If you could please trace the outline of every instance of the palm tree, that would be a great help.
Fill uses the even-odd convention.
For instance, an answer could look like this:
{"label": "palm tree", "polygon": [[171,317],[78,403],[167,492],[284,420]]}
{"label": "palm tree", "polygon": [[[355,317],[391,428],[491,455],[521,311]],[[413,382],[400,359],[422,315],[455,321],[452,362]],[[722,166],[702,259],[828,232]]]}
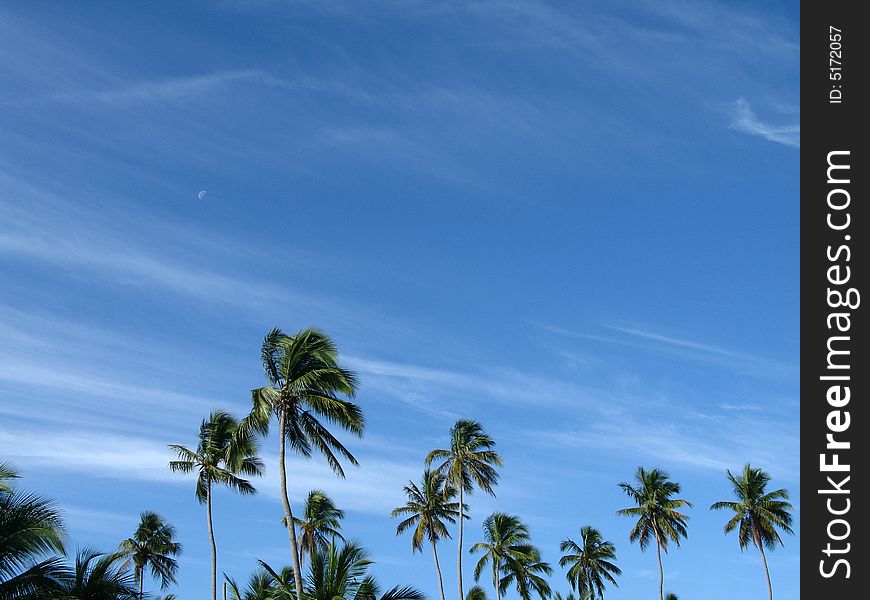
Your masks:
{"label": "palm tree", "polygon": [[664,600],[679,600],[677,594],[673,593],[674,592],[670,592],[666,594],[665,593]]}
{"label": "palm tree", "polygon": [[301,534],[299,539],[300,561],[300,566],[304,566],[304,554],[313,555],[317,547],[324,548],[328,547],[336,538],[345,541],[340,532],[341,520],[344,516],[344,512],[336,507],[332,499],[324,492],[320,490],[311,490],[308,495],[303,511],[303,517],[295,520]]}
{"label": "palm tree", "polygon": [[120,555],[126,559],[122,567],[126,569],[133,565],[135,577],[139,585],[139,599],[144,598],[144,571],[149,567],[153,577],[159,580],[161,589],[165,589],[171,584],[176,582],[175,574],[178,568],[178,563],[173,557],[181,553],[181,545],[174,541],[175,529],[171,524],[165,523],[161,517],[154,512],[146,511],[140,514],[140,522],[133,536],[121,542],[120,547]]}
{"label": "palm tree", "polygon": [[[397,586],[381,594],[380,587],[374,577],[368,574],[368,569],[373,563],[367,551],[354,542],[350,542],[340,547],[332,544],[326,549],[320,548],[310,557],[309,572],[305,582],[305,600],[334,600],[338,598],[346,600],[425,600],[425,594],[409,586],[401,587]],[[277,573],[268,565],[260,561],[261,566],[272,576],[279,590],[287,593],[292,590],[292,573]]]}
{"label": "palm tree", "polygon": [[225,576],[228,584],[228,600],[277,600],[277,586],[274,579],[268,572],[263,569],[257,569],[250,577],[246,588],[242,591],[234,580]]}
{"label": "palm tree", "polygon": [[465,600],[487,600],[486,592],[481,586],[475,585],[470,588],[466,595]]}
{"label": "palm tree", "polygon": [[412,552],[420,551],[422,553],[424,539],[428,540],[432,547],[441,598],[445,600],[442,576],[437,551],[437,541],[443,538],[451,538],[444,521],[453,524],[460,515],[459,503],[452,501],[456,494],[454,489],[445,486],[445,475],[428,469],[424,471],[420,486],[411,481],[403,488],[408,500],[403,506],[398,507],[391,512],[391,519],[408,515],[397,527],[397,536],[414,526],[412,544]]}
{"label": "palm tree", "polygon": [[0,493],[7,493],[11,492],[11,487],[6,483],[11,480],[19,478],[18,472],[8,462],[2,461],[0,464]]}
{"label": "palm tree", "polygon": [[579,600],[575,596],[573,592],[569,592],[564,598],[560,592],[556,591],[553,595],[553,600]]}
{"label": "palm tree", "polygon": [[483,521],[484,541],[474,544],[470,549],[470,553],[485,552],[476,565],[474,572],[475,581],[479,581],[480,576],[487,563],[491,564],[492,578],[492,583],[495,589],[497,600],[501,600],[500,575],[508,560],[512,557],[519,559],[523,555],[531,552],[530,537],[527,526],[516,516],[505,514],[497,511]]}
{"label": "palm tree", "polygon": [[772,587],[764,547],[773,550],[777,543],[783,545],[782,539],[776,529],[779,528],[788,533],[793,533],[791,527],[793,506],[787,501],[789,497],[787,490],[781,488],[767,493],[766,488],[771,479],[770,475],[760,469],[753,469],[748,463],[737,477],[727,470],[727,476],[733,487],[733,491],[738,500],[737,502],[724,501],[713,503],[711,510],[727,509],[733,511],[734,515],[726,524],[724,528],[726,534],[738,528],[738,542],[741,550],[745,549],[751,541],[760,551],[764,567],[770,600],[772,600]]}
{"label": "palm tree", "polygon": [[503,462],[498,452],[494,450],[495,442],[483,429],[479,423],[471,420],[458,420],[450,430],[450,448],[432,450],[425,459],[428,466],[437,461],[442,461],[437,470],[446,475],[446,484],[459,492],[459,505],[458,554],[457,560],[459,599],[463,598],[462,566],[464,493],[472,493],[475,485],[487,493],[495,495],[493,488],[497,484],[499,475],[495,467],[503,467]]}
{"label": "palm tree", "polygon": [[567,578],[573,590],[577,591],[582,600],[602,600],[606,581],[618,587],[614,575],[619,576],[622,572],[612,561],[616,561],[615,546],[611,542],[603,540],[601,533],[596,529],[590,526],[585,526],[580,529],[581,537],[580,545],[569,538],[563,541],[560,546],[560,551],[570,553],[562,556],[559,563],[561,567],[571,565],[567,573]]}
{"label": "palm tree", "polygon": [[344,478],[344,472],[336,453],[355,465],[359,464],[350,452],[322,423],[322,419],[361,437],[364,430],[364,419],[360,408],[355,404],[338,396],[354,397],[357,387],[356,375],[338,366],[338,351],[332,340],[323,333],[314,329],[305,329],[291,336],[275,328],[265,337],[261,350],[261,357],[269,385],[252,391],[253,408],[246,422],[263,436],[267,434],[272,414],[277,417],[279,433],[279,468],[281,496],[290,544],[297,600],[302,600],[301,565],[292,512],[287,492],[285,457],[286,443],[299,455],[309,457],[315,449],[323,455],[334,472]]}
{"label": "palm tree", "polygon": [[510,585],[514,583],[521,600],[531,600],[533,591],[542,600],[549,598],[551,590],[547,581],[542,575],[549,575],[553,572],[549,564],[541,560],[540,550],[533,546],[529,546],[523,554],[509,555],[503,569],[504,575],[500,582],[500,593],[504,593]]}
{"label": "palm tree", "polygon": [[676,510],[684,506],[693,506],[687,500],[671,498],[675,494],[679,494],[680,484],[670,481],[667,473],[659,469],[646,470],[640,466],[635,474],[636,486],[623,482],[618,486],[635,502],[636,506],[618,510],[617,514],[623,516],[636,517],[637,521],[630,534],[630,542],[638,541],[643,552],[651,540],[655,541],[659,568],[660,582],[659,588],[660,600],[664,600],[661,549],[667,551],[668,542],[672,541],[679,547],[681,537],[687,537],[686,527],[688,516]]}
{"label": "palm tree", "polygon": [[65,578],[57,597],[66,600],[135,600],[141,596],[137,592],[135,580],[129,572],[117,567],[118,561],[123,557],[119,554],[105,554],[87,548],[77,551],[74,570],[69,576]]}
{"label": "palm tree", "polygon": [[61,556],[64,551],[62,540],[65,534],[59,511],[54,503],[44,498],[25,492],[14,490],[0,492],[0,599],[28,600],[45,597],[58,589],[62,580],[68,573]]}
{"label": "palm tree", "polygon": [[262,461],[257,457],[257,446],[249,429],[240,427],[235,418],[223,411],[214,411],[207,420],[203,420],[200,427],[198,443],[195,451],[180,445],[169,445],[179,459],[168,463],[173,472],[190,473],[197,472],[196,498],[199,502],[206,504],[207,524],[211,549],[211,586],[212,600],[217,600],[217,555],[212,516],[212,485],[224,485],[242,494],[254,494],[256,489],[246,480],[236,475],[259,476],[263,469]]}

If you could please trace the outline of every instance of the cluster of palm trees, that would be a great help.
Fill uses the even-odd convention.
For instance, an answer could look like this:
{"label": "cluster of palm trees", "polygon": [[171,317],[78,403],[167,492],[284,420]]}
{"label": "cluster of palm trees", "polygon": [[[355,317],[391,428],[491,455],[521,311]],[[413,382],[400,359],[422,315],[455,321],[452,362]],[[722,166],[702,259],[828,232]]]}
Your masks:
{"label": "cluster of palm trees", "polygon": [[[147,569],[160,580],[162,589],[175,582],[178,565],[174,558],[182,549],[174,539],[174,529],[153,512],[142,513],[140,524],[133,536],[123,541],[115,552],[106,553],[87,548],[78,549],[71,565],[65,559],[65,528],[58,507],[51,500],[18,488],[14,483],[20,475],[9,463],[0,463],[0,600],[140,600],[146,596],[143,590],[144,575]],[[169,595],[162,600],[172,600],[175,596]]]}
{"label": "cluster of palm trees", "polygon": [[[196,475],[195,499],[205,507],[211,554],[211,599],[217,600],[217,549],[214,536],[213,489],[222,485],[242,494],[253,494],[256,490],[247,478],[263,475],[263,462],[257,455],[259,442],[276,423],[279,438],[278,471],[283,517],[289,540],[290,565],[278,571],[262,561],[244,587],[225,574],[224,594],[227,600],[423,600],[423,594],[412,587],[394,587],[384,593],[369,571],[372,561],[363,546],[345,540],[340,530],[343,513],[322,490],[309,491],[299,518],[294,516],[288,493],[286,459],[288,449],[301,457],[322,456],[337,476],[344,477],[343,461],[357,466],[357,459],[327,427],[333,425],[357,437],[363,434],[365,421],[360,407],[353,402],[358,386],[356,375],[340,366],[334,341],[317,329],[306,329],[290,335],[276,328],[266,335],[260,351],[267,385],[253,389],[251,412],[239,419],[223,411],[213,411],[201,424],[195,447],[172,444],[171,471]],[[175,581],[181,547],[175,540],[175,529],[153,512],[143,512],[137,530],[111,554],[81,549],[71,567],[64,562],[64,529],[56,506],[44,498],[18,491],[11,483],[19,476],[11,466],[0,462],[0,600],[40,598],[108,600],[145,599],[144,576],[149,571],[164,590]],[[475,584],[466,594],[463,583],[464,524],[469,518],[468,497],[478,490],[494,496],[503,462],[493,440],[478,422],[461,419],[450,430],[448,447],[427,453],[421,482],[409,481],[404,490],[407,500],[390,514],[399,520],[396,535],[411,531],[412,552],[432,550],[441,600],[446,600],[437,543],[451,536],[451,527],[456,526],[458,600],[486,600],[485,588]],[[482,521],[482,538],[466,551],[479,557],[472,576],[477,583],[485,573],[498,600],[513,587],[522,600],[534,598],[563,600],[547,581],[553,572],[520,517],[497,511]],[[677,498],[681,487],[662,470],[638,468],[634,482],[618,484],[634,504],[616,513],[636,520],[628,538],[645,550],[654,543],[659,564],[659,600],[676,598],[663,592],[662,552],[687,536],[687,500]],[[770,599],[773,594],[764,550],[782,543],[778,530],[791,532],[791,508],[786,490],[766,491],[771,476],[748,464],[740,474],[727,473],[737,501],[713,503],[711,509],[732,511],[724,532],[737,531],[740,549],[753,545],[761,551]],[[567,538],[561,542],[559,566],[565,569],[572,591],[565,600],[601,600],[607,585],[617,586],[616,546],[591,525],[583,525],[576,540]]]}
{"label": "cluster of palm trees", "polygon": [[[465,595],[462,587],[463,521],[468,518],[468,509],[463,496],[478,488],[493,495],[502,462],[491,437],[475,421],[459,420],[450,431],[450,448],[431,451],[425,459],[426,466],[441,461],[435,469],[425,468],[420,484],[411,481],[404,487],[407,503],[391,511],[392,518],[402,518],[397,527],[397,535],[412,531],[412,552],[423,551],[425,542],[431,545],[441,598],[446,600],[437,546],[440,540],[451,537],[449,525],[458,525],[458,549],[457,572],[459,599],[486,600],[486,591],[475,585]],[[528,528],[518,516],[496,511],[483,521],[483,540],[472,545],[469,552],[481,555],[473,571],[476,583],[487,569],[497,600],[512,586],[522,600],[562,598],[558,592],[553,592],[546,578],[553,573],[552,565],[542,560],[539,548],[532,544]],[[643,552],[654,543],[658,563],[660,600],[677,600],[674,593],[665,594],[662,556],[671,542],[679,547],[681,539],[687,537],[688,516],[680,509],[693,506],[688,500],[677,498],[681,487],[662,470],[639,467],[633,483],[622,482],[618,485],[634,504],[616,513],[635,519],[628,540],[638,543]],[[740,549],[753,545],[761,552],[769,596],[772,600],[772,589],[765,551],[782,544],[778,529],[792,534],[792,508],[786,489],[767,491],[770,475],[747,464],[740,474],[726,473],[737,500],[716,502],[709,508],[733,512],[724,529],[726,533],[737,530]],[[602,600],[607,585],[619,586],[616,579],[620,574],[614,543],[604,540],[600,531],[588,524],[580,528],[579,542],[567,538],[561,542],[559,566],[567,569],[566,577],[572,589],[567,598],[573,600],[575,591],[580,600]]]}

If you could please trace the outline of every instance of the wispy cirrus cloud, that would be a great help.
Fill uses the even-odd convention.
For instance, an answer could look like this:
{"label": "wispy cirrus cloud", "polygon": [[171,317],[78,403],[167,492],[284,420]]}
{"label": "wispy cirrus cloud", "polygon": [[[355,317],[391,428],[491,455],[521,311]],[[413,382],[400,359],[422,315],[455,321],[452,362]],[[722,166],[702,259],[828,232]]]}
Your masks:
{"label": "wispy cirrus cloud", "polygon": [[226,89],[232,84],[245,82],[276,87],[288,87],[287,83],[261,70],[252,69],[248,70],[228,70],[205,74],[129,82],[118,87],[100,90],[83,90],[61,92],[54,95],[52,99],[62,102],[78,103],[91,105],[95,102],[104,105],[124,107],[139,104],[162,102],[176,102],[194,99],[203,95]]}
{"label": "wispy cirrus cloud", "polygon": [[777,125],[771,124],[759,119],[746,99],[741,97],[734,104],[732,108],[732,115],[731,128],[744,133],[755,136],[790,147],[800,148],[800,124]]}
{"label": "wispy cirrus cloud", "polygon": [[[189,485],[194,476],[172,473],[167,466],[173,455],[165,440],[135,435],[119,435],[100,430],[85,430],[75,431],[18,428],[10,431],[0,431],[0,453],[21,468],[42,467],[53,471],[126,481],[144,481],[164,484]],[[320,459],[305,460],[289,455],[287,464],[292,502],[301,502],[309,489],[323,489],[332,496],[342,500],[342,506],[350,510],[384,516],[400,499],[402,486],[409,480],[419,478],[420,465],[417,459],[389,460],[378,457],[376,441],[366,447],[365,441],[359,444],[363,449],[354,452],[364,468],[345,467],[346,479],[339,479]],[[265,468],[264,477],[253,481],[259,491],[277,503],[280,498],[276,456],[262,452]],[[394,490],[395,494],[385,494],[383,490]],[[187,440],[169,440],[182,443]]]}

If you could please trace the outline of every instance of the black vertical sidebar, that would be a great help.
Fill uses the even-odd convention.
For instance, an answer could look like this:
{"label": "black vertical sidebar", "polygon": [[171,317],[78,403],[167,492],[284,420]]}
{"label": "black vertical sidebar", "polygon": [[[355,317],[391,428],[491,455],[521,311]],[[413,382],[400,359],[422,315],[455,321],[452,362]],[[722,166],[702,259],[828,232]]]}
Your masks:
{"label": "black vertical sidebar", "polygon": [[870,234],[868,138],[870,103],[866,90],[870,66],[867,55],[870,24],[859,16],[860,2],[807,0],[801,3],[801,355],[801,501],[799,514],[801,538],[801,591],[805,598],[848,600],[869,597],[870,571],[866,548],[870,543],[870,532],[867,528],[870,494],[857,491],[870,489],[870,475],[866,466],[870,452],[870,366],[866,351],[870,341],[866,313],[870,306],[870,290],[866,286],[870,261],[866,251]]}

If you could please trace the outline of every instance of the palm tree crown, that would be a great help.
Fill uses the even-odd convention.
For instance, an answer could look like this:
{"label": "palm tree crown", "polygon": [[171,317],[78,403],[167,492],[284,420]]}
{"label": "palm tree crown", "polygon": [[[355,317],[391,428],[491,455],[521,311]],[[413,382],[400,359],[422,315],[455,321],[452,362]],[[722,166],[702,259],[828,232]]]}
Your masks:
{"label": "palm tree crown", "polygon": [[27,600],[46,597],[48,593],[57,590],[63,577],[68,574],[60,555],[64,552],[63,542],[64,530],[59,511],[53,502],[33,494],[16,490],[0,492],[0,597]]}
{"label": "palm tree crown", "polygon": [[174,541],[175,529],[171,524],[165,523],[159,515],[150,511],[146,511],[140,514],[140,522],[133,536],[120,543],[120,553],[126,559],[122,567],[127,569],[132,565],[135,576],[139,583],[139,595],[143,597],[143,583],[145,570],[150,569],[152,576],[160,582],[160,588],[164,589],[176,582],[177,562],[173,557],[181,553],[181,545]]}
{"label": "palm tree crown", "polygon": [[19,474],[12,465],[4,461],[0,461],[0,493],[7,493],[11,492],[11,486],[7,483],[11,480],[19,478]]}
{"label": "palm tree crown", "polygon": [[[410,586],[401,587],[397,586],[382,594],[381,589],[374,577],[367,572],[373,563],[367,551],[353,541],[338,547],[332,543],[327,549],[319,548],[311,558],[309,566],[309,573],[304,584],[306,600],[335,600],[339,598],[346,600],[425,600],[424,594]],[[261,565],[273,578],[280,593],[288,594],[292,592],[292,574],[286,572],[279,574],[261,560]]]}
{"label": "palm tree crown", "polygon": [[118,553],[112,554],[101,553],[87,548],[78,551],[76,556],[74,570],[69,577],[65,578],[58,597],[64,600],[137,600],[140,596],[137,591],[135,579],[130,572],[123,569],[119,569],[117,565],[122,556]]}
{"label": "palm tree crown", "polygon": [[735,514],[725,525],[726,534],[738,528],[738,543],[743,550],[752,542],[759,550],[763,546],[769,550],[783,544],[777,528],[789,533],[793,533],[791,527],[793,506],[787,501],[789,497],[787,490],[781,488],[767,493],[766,488],[771,479],[770,475],[759,469],[754,469],[748,463],[737,477],[727,470],[727,476],[733,487],[733,491],[738,501],[723,501],[712,504],[711,510],[730,510]]}
{"label": "palm tree crown", "polygon": [[170,469],[175,472],[188,473],[197,472],[196,499],[201,503],[207,502],[212,484],[224,485],[242,494],[253,494],[256,490],[248,481],[237,476],[239,473],[247,476],[258,476],[262,474],[263,464],[257,453],[257,445],[249,430],[240,427],[236,419],[226,412],[215,411],[201,423],[196,450],[191,450],[182,445],[172,444],[168,446],[177,454],[177,459],[169,463]]}
{"label": "palm tree crown", "polygon": [[772,550],[783,543],[777,529],[792,533],[792,506],[788,501],[789,496],[787,490],[779,489],[769,492],[766,488],[771,479],[770,475],[760,469],[756,469],[746,464],[741,474],[736,476],[727,470],[727,476],[732,485],[733,491],[737,501],[723,501],[712,504],[711,510],[731,510],[734,514],[724,527],[725,534],[738,529],[738,542],[741,549],[745,549],[751,542],[760,550],[768,587],[769,596],[772,600],[772,586],[764,548]]}
{"label": "palm tree crown", "polygon": [[306,499],[302,517],[295,520],[301,534],[299,541],[301,559],[305,553],[312,556],[317,548],[326,548],[336,539],[345,541],[340,532],[341,526],[341,521],[344,516],[344,512],[337,508],[333,500],[324,492],[320,490],[311,490]]}
{"label": "palm tree crown", "polygon": [[533,591],[542,600],[550,597],[551,591],[549,584],[543,575],[551,576],[552,568],[548,563],[542,561],[540,551],[535,546],[529,546],[525,553],[508,556],[507,560],[503,568],[504,575],[500,582],[500,593],[504,593],[513,582],[521,600],[531,600]]}
{"label": "palm tree crown", "polygon": [[321,419],[338,426],[361,438],[364,430],[364,419],[361,409],[354,403],[339,396],[355,397],[358,381],[355,374],[338,366],[338,350],[333,341],[325,334],[315,329],[305,329],[291,336],[275,328],[266,337],[261,348],[261,357],[269,385],[252,391],[253,404],[250,420],[251,425],[264,436],[268,433],[270,421],[273,414],[283,423],[283,435],[296,453],[309,458],[315,449],[322,454],[337,475],[344,478],[344,471],[336,454],[343,457],[356,467],[358,462],[346,447],[326,429]]}
{"label": "palm tree crown", "polygon": [[563,567],[570,565],[566,576],[573,590],[577,591],[582,600],[602,600],[606,581],[618,586],[614,576],[620,575],[621,571],[612,561],[616,560],[615,545],[608,541],[604,541],[600,531],[590,526],[583,526],[580,531],[581,542],[578,544],[569,538],[563,541],[560,546],[560,551],[569,553],[562,556],[559,563]]}

